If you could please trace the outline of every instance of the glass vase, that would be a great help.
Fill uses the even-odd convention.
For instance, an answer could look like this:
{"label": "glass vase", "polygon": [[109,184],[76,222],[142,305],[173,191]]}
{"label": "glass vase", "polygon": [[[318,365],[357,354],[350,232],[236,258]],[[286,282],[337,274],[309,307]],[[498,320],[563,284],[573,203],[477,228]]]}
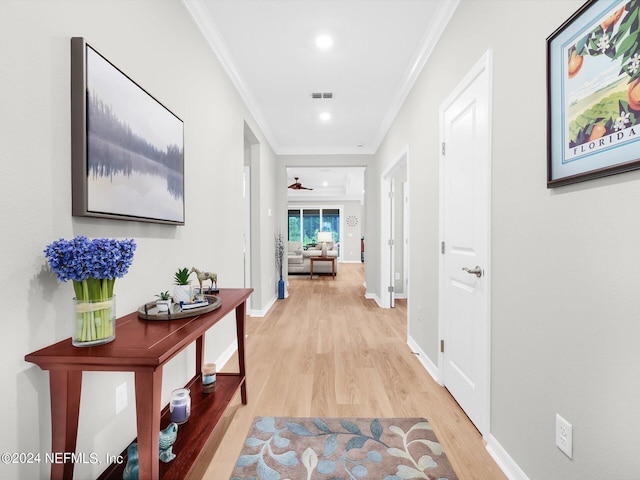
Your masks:
{"label": "glass vase", "polygon": [[104,300],[86,300],[74,298],[75,324],[72,339],[72,345],[79,347],[89,347],[104,344],[115,340],[115,325],[116,319],[115,296]]}

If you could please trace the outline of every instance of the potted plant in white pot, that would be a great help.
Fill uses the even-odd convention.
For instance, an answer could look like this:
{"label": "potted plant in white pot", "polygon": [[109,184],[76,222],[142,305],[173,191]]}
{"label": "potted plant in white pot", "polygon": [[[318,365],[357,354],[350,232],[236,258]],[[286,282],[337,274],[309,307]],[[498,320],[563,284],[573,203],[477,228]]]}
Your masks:
{"label": "potted plant in white pot", "polygon": [[185,267],[176,271],[174,275],[174,281],[175,285],[173,298],[175,302],[179,304],[181,302],[188,303],[192,303],[193,294],[193,290],[189,280],[190,273],[189,269]]}
{"label": "potted plant in white pot", "polygon": [[170,309],[172,302],[171,296],[168,291],[164,291],[157,295],[158,299],[156,302],[156,306],[159,312],[166,312]]}

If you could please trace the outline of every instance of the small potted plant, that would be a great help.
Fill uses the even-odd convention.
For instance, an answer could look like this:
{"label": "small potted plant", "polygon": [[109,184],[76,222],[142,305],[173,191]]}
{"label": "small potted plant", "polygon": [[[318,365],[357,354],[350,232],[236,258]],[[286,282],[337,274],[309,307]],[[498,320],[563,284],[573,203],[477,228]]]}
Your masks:
{"label": "small potted plant", "polygon": [[181,302],[188,303],[192,302],[193,295],[193,291],[189,279],[191,273],[189,269],[185,267],[176,271],[174,275],[174,281],[175,285],[173,298],[175,302],[179,304]]}
{"label": "small potted plant", "polygon": [[156,306],[159,312],[165,312],[169,310],[171,306],[172,300],[170,295],[168,291],[164,291],[157,295],[155,295],[159,298],[156,302]]}

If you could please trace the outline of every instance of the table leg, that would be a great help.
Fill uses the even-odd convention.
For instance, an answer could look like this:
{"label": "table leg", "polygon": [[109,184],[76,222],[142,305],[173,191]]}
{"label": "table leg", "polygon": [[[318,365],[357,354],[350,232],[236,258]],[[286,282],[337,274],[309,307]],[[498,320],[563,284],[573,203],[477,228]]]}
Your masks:
{"label": "table leg", "polygon": [[245,351],[244,345],[245,343],[245,329],[246,307],[246,300],[236,307],[236,318],[237,334],[238,350],[239,372],[240,375],[244,380],[241,386],[241,396],[242,402],[245,406],[247,403],[246,380]]}
{"label": "table leg", "polygon": [[200,376],[202,372],[202,367],[204,363],[204,334],[196,339],[196,355],[195,376]]}
{"label": "table leg", "polygon": [[162,366],[150,371],[135,371],[135,385],[138,453],[139,459],[139,479],[159,479],[159,439],[161,406]]}
{"label": "table leg", "polygon": [[[52,428],[52,452],[57,453],[66,452],[75,453],[77,437],[82,378],[82,371],[49,370],[50,388]],[[70,461],[63,463],[53,462],[51,466],[51,479],[73,479],[74,462]]]}
{"label": "table leg", "polygon": [[314,263],[313,259],[310,259],[310,279],[314,278],[313,277],[313,267]]}

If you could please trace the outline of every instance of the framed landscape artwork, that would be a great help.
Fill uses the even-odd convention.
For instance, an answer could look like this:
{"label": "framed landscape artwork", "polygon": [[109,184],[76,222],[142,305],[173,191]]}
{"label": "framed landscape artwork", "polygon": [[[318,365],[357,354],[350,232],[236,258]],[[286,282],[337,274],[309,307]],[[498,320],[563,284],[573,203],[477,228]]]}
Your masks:
{"label": "framed landscape artwork", "polygon": [[79,37],[73,37],[71,41],[72,196],[72,215],[95,217],[184,225],[184,128],[181,120]]}
{"label": "framed landscape artwork", "polygon": [[548,149],[547,187],[555,187],[632,170],[640,168],[640,0],[590,0],[547,39]]}

